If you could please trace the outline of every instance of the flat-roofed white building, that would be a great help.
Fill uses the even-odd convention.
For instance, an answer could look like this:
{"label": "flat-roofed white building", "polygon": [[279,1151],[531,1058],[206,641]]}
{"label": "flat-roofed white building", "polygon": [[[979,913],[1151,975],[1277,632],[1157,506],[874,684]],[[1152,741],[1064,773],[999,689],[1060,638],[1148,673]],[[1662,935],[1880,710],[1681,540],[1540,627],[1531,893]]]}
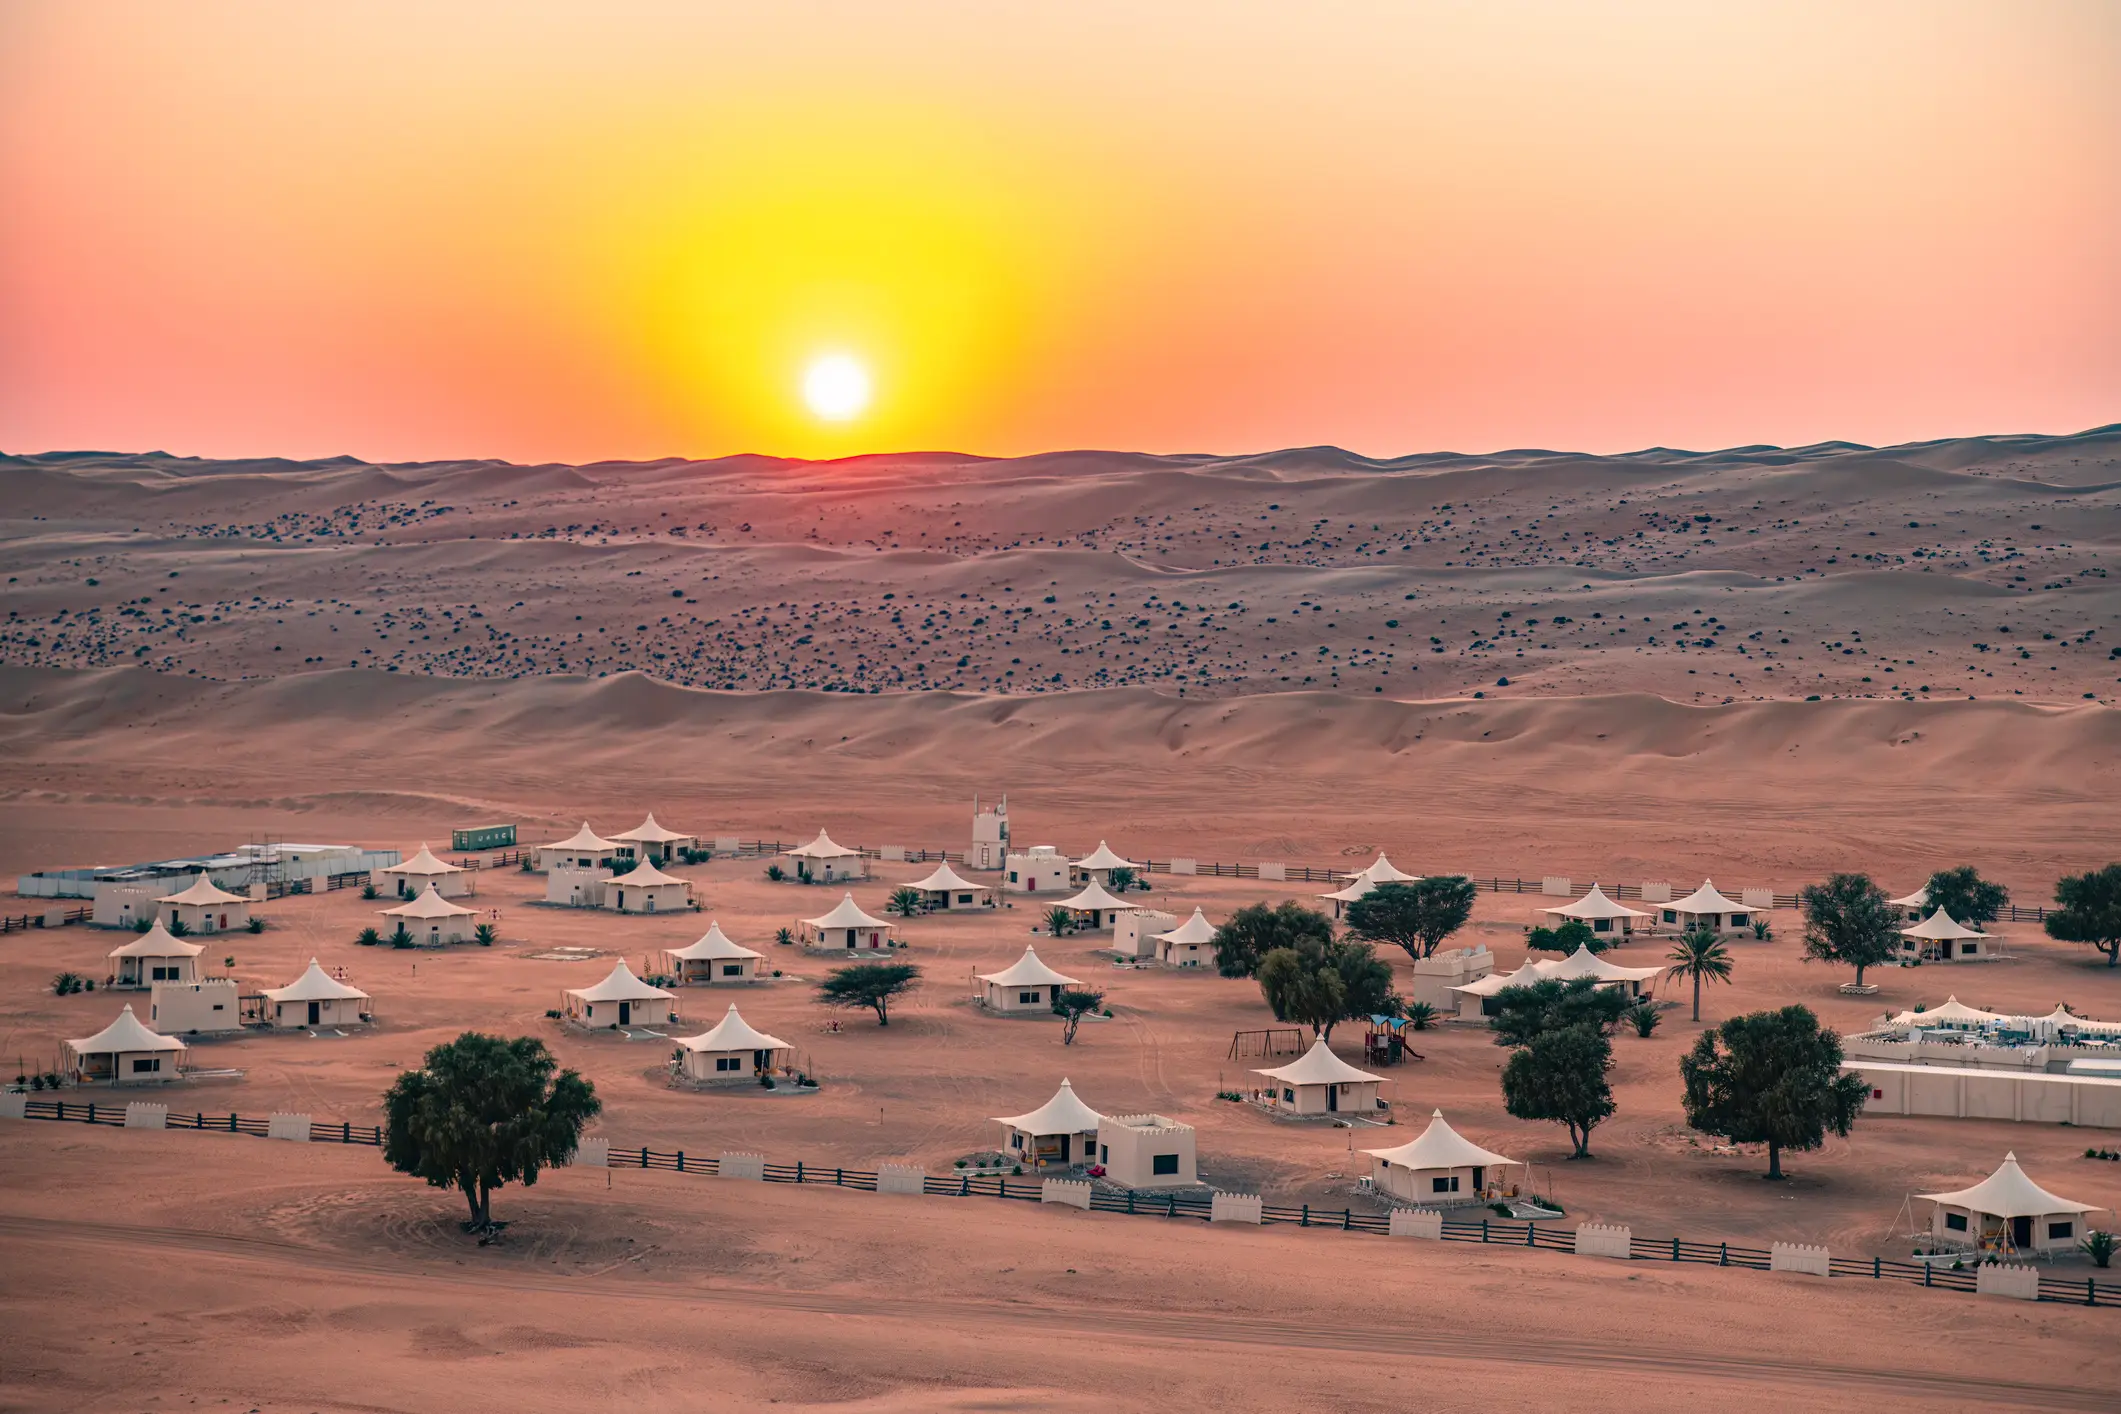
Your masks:
{"label": "flat-roofed white building", "polygon": [[2013,1153],[2008,1153],[2000,1166],[1988,1177],[1967,1189],[1917,1195],[1934,1204],[1930,1236],[1937,1241],[2000,1256],[2041,1254],[2074,1249],[2083,1236],[2083,1216],[2100,1209],[2049,1192],[2025,1175]]}
{"label": "flat-roofed white building", "polygon": [[162,896],[156,900],[160,921],[173,933],[184,931],[196,934],[208,934],[246,928],[250,918],[251,900],[217,887],[203,872],[188,887],[176,893]]}
{"label": "flat-roofed white building", "polygon": [[1196,968],[1214,964],[1216,957],[1215,943],[1219,930],[1206,920],[1203,910],[1198,905],[1189,918],[1175,928],[1156,934],[1157,958],[1164,966],[1176,968]]}
{"label": "flat-roofed white building", "polygon": [[1120,914],[1115,919],[1111,949],[1117,956],[1154,960],[1158,951],[1157,934],[1177,927],[1179,920],[1174,914],[1148,908],[1136,908]]}
{"label": "flat-roofed white building", "polygon": [[965,880],[945,861],[930,874],[908,886],[921,893],[924,905],[932,911],[964,911],[995,906],[993,886]]}
{"label": "flat-roofed white building", "polygon": [[422,892],[406,903],[379,911],[397,926],[406,927],[416,945],[436,947],[472,941],[475,935],[477,911],[455,903],[442,895],[431,881]]}
{"label": "flat-roofed white building", "polygon": [[77,1084],[127,1085],[165,1083],[179,1078],[178,1070],[187,1047],[182,1040],[155,1032],[141,1023],[128,1003],[110,1024],[92,1036],[65,1042],[70,1055],[70,1073]]}
{"label": "flat-roofed white building", "polygon": [[566,839],[536,847],[535,856],[537,870],[548,873],[562,866],[588,870],[598,868],[618,853],[615,842],[598,837],[585,820],[577,832]]}
{"label": "flat-roofed white building", "polygon": [[375,870],[373,875],[398,898],[411,900],[431,886],[443,898],[463,897],[475,893],[475,872],[439,859],[423,841],[419,850],[411,857],[398,864]]}
{"label": "flat-roofed white building", "polygon": [[1589,891],[1581,898],[1563,905],[1541,909],[1556,925],[1570,921],[1584,922],[1596,935],[1618,934],[1624,936],[1631,935],[1638,920],[1646,924],[1655,917],[1651,912],[1630,908],[1609,898],[1595,881]]}
{"label": "flat-roofed white building", "polygon": [[234,1033],[242,1028],[241,1000],[236,982],[228,977],[185,982],[156,982],[151,985],[149,1022],[154,1029],[168,1035],[208,1035]]}
{"label": "flat-roofed white building", "polygon": [[264,989],[259,1021],[271,1028],[299,1028],[315,1026],[341,1027],[368,1023],[372,1018],[369,994],[326,973],[314,957],[294,982],[279,988]]}
{"label": "flat-roofed white building", "polygon": [[674,995],[635,976],[623,960],[618,960],[605,978],[593,984],[564,992],[564,1019],[590,1028],[667,1025],[675,1016]]}
{"label": "flat-roofed white building", "polygon": [[681,850],[697,848],[698,836],[662,827],[651,811],[640,825],[611,837],[614,857],[627,858],[656,863],[666,863],[677,857]]}
{"label": "flat-roofed white building", "polygon": [[1027,946],[1022,958],[996,974],[980,974],[975,977],[982,985],[981,1003],[986,1009],[999,1013],[1050,1013],[1061,992],[1080,985],[1078,980],[1055,971],[1039,958],[1034,948]]}
{"label": "flat-roofed white building", "polygon": [[614,871],[604,867],[587,868],[561,863],[553,866],[546,874],[545,903],[571,907],[602,908],[607,905],[607,890]]}
{"label": "flat-roofed white building", "polygon": [[1011,853],[1006,856],[1004,891],[1032,894],[1065,893],[1070,887],[1070,862],[1051,845],[1038,845],[1023,853]]}
{"label": "flat-roofed white building", "polygon": [[115,966],[109,986],[124,989],[146,989],[159,982],[195,982],[199,976],[197,960],[204,950],[202,946],[189,943],[172,935],[158,917],[148,931],[113,949],[106,955]]}
{"label": "flat-roofed white building", "polygon": [[1195,1130],[1190,1126],[1157,1114],[1102,1116],[1097,1129],[1097,1163],[1106,1169],[1105,1178],[1132,1189],[1159,1189],[1198,1185]]}
{"label": "flat-roofed white building", "polygon": [[1749,932],[1759,911],[1721,894],[1709,880],[1685,898],[1659,905],[1657,916],[1661,925],[1683,932],[1707,930],[1728,936]]}
{"label": "flat-roofed white building", "polygon": [[826,883],[865,878],[867,874],[867,861],[860,851],[840,845],[822,828],[818,835],[808,843],[786,850],[786,856],[795,861],[798,877],[809,881]]}
{"label": "flat-roofed white building", "polygon": [[757,980],[762,954],[737,944],[725,935],[716,920],[701,938],[685,947],[665,950],[671,974],[680,985],[748,982]]}
{"label": "flat-roofed white building", "polygon": [[881,953],[889,949],[895,924],[868,914],[856,904],[848,892],[839,904],[825,914],[800,921],[799,930],[804,945],[816,949],[853,954]]}
{"label": "flat-roofed white building", "polygon": [[1412,964],[1413,979],[1410,1000],[1428,1005],[1440,1012],[1458,1011],[1460,1007],[1457,991],[1464,986],[1490,976],[1494,969],[1494,955],[1484,944],[1470,947],[1443,949],[1427,957],[1414,960]]}
{"label": "flat-roofed white building", "polygon": [[1446,1122],[1438,1108],[1424,1132],[1409,1142],[1392,1148],[1363,1150],[1371,1159],[1370,1177],[1377,1192],[1390,1200],[1423,1207],[1446,1207],[1486,1203],[1502,1195],[1501,1169],[1521,1166],[1519,1162],[1468,1141]]}
{"label": "flat-roofed white building", "polygon": [[720,1023],[696,1036],[675,1038],[675,1065],[681,1078],[700,1084],[755,1082],[760,1075],[769,1075],[782,1068],[794,1049],[786,1042],[756,1029],[742,1018],[736,1006],[731,1005]]}
{"label": "flat-roofed white building", "polygon": [[652,862],[643,861],[628,872],[611,878],[602,884],[606,907],[624,913],[663,913],[684,911],[693,907],[692,887],[689,881],[665,874]]}
{"label": "flat-roofed white building", "polygon": [[1286,1066],[1254,1071],[1271,1082],[1257,1097],[1270,1111],[1304,1117],[1332,1114],[1374,1115],[1378,1108],[1378,1088],[1382,1078],[1351,1066],[1332,1053],[1322,1037],[1302,1057]]}
{"label": "flat-roofed white building", "polygon": [[1103,1117],[1078,1098],[1069,1081],[1064,1077],[1053,1097],[1036,1109],[1025,1114],[995,1119],[1004,1129],[1004,1149],[1029,1169],[1072,1166],[1089,1162],[1096,1153],[1097,1133]]}
{"label": "flat-roofed white building", "polygon": [[1920,923],[1900,930],[1902,954],[1912,958],[1955,962],[1989,960],[1996,956],[1991,950],[1996,940],[1990,935],[1961,925],[1939,907]]}

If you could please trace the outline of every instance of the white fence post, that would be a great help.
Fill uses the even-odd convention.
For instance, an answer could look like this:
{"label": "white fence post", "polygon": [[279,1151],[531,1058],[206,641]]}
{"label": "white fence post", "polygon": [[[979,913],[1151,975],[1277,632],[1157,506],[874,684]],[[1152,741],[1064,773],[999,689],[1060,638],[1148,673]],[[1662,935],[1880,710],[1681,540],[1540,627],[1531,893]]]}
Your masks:
{"label": "white fence post", "polygon": [[1824,1277],[1831,1275],[1829,1250],[1823,1246],[1776,1242],[1770,1248],[1770,1271],[1794,1272]]}
{"label": "white fence post", "polygon": [[1041,1202],[1065,1204],[1086,1210],[1090,1207],[1092,1189],[1089,1182],[1050,1178],[1043,1181],[1041,1189]]}
{"label": "white fence post", "polygon": [[275,1113],[268,1116],[267,1138],[295,1142],[306,1142],[310,1141],[311,1116],[303,1113]]}
{"label": "white fence post", "polygon": [[1656,903],[1666,903],[1672,900],[1672,886],[1668,883],[1646,883],[1641,886],[1642,901]]}
{"label": "white fence post", "polygon": [[1547,876],[1542,879],[1541,892],[1544,896],[1573,897],[1572,880],[1566,877]]}
{"label": "white fence post", "polygon": [[1396,1237],[1409,1237],[1442,1240],[1442,1213],[1431,1210],[1395,1209],[1390,1212],[1388,1220],[1388,1235]]}
{"label": "white fence post", "polygon": [[717,1176],[726,1179],[764,1181],[765,1158],[760,1154],[725,1152],[719,1155],[717,1166]]}
{"label": "white fence post", "polygon": [[1262,881],[1285,882],[1287,877],[1286,865],[1282,863],[1260,863],[1258,867],[1258,878]]}
{"label": "white fence post", "polygon": [[907,852],[903,846],[879,846],[879,858],[883,862],[903,863]]}
{"label": "white fence post", "polygon": [[918,1166],[894,1164],[880,1164],[877,1172],[876,1191],[881,1194],[895,1194],[911,1196],[921,1196],[925,1193],[926,1171]]}
{"label": "white fence post", "polygon": [[0,1118],[25,1119],[28,1093],[20,1091],[0,1091]]}
{"label": "white fence post", "polygon": [[134,1101],[126,1105],[125,1127],[129,1129],[146,1129],[161,1130],[167,1127],[168,1106],[162,1103]]}
{"label": "white fence post", "polygon": [[2040,1276],[2037,1269],[2029,1265],[1986,1263],[1976,1267],[1976,1290],[1978,1294],[2034,1301],[2039,1299]]}
{"label": "white fence post", "polygon": [[1631,1227],[1619,1225],[1583,1224],[1577,1228],[1574,1235],[1574,1251],[1576,1255],[1628,1259],[1631,1255]]}
{"label": "white fence post", "polygon": [[1169,861],[1169,872],[1174,875],[1197,875],[1197,860],[1190,858],[1174,858]]}
{"label": "white fence post", "polygon": [[1760,911],[1772,910],[1774,903],[1774,894],[1772,889],[1754,888],[1745,888],[1740,891],[1740,900],[1749,910]]}
{"label": "white fence post", "polygon": [[1263,1204],[1260,1196],[1216,1192],[1211,1197],[1211,1223],[1241,1223],[1259,1226],[1263,1220]]}
{"label": "white fence post", "polygon": [[609,1167],[611,1143],[607,1137],[589,1137],[580,1140],[575,1154],[571,1162],[572,1166],[595,1167]]}

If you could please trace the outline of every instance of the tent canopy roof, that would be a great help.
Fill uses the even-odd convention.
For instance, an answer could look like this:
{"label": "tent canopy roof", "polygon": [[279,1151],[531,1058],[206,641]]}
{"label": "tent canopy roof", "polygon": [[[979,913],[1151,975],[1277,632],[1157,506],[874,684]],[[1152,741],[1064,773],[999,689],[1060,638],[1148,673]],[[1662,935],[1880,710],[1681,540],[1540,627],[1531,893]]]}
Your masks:
{"label": "tent canopy roof", "polygon": [[1374,886],[1371,882],[1358,876],[1351,876],[1351,881],[1340,889],[1318,896],[1324,899],[1347,903],[1355,901],[1367,895]]}
{"label": "tent canopy roof", "polygon": [[1363,1150],[1390,1165],[1416,1170],[1511,1165],[1520,1162],[1480,1147],[1464,1138],[1445,1121],[1441,1109],[1433,1111],[1431,1122],[1422,1134],[1409,1142],[1394,1148]]}
{"label": "tent canopy roof", "polygon": [[996,1117],[997,1121],[1022,1132],[1037,1136],[1081,1133],[1095,1130],[1104,1117],[1077,1098],[1069,1081],[1064,1078],[1054,1096],[1043,1105],[1028,1113],[1009,1117]]}
{"label": "tent canopy roof", "polygon": [[229,903],[248,903],[247,898],[227,892],[214,885],[208,875],[202,872],[181,892],[159,898],[156,902],[168,904],[207,906]]}
{"label": "tent canopy roof", "polygon": [[441,897],[434,882],[430,880],[426,887],[413,899],[401,905],[379,911],[386,916],[417,919],[433,919],[471,915],[475,910],[454,903]]}
{"label": "tent canopy roof", "polygon": [[1061,900],[1058,906],[1081,911],[1099,910],[1104,911],[1128,910],[1133,906],[1111,894],[1101,883],[1092,880],[1079,892],[1067,899]]}
{"label": "tent canopy roof", "polygon": [[1911,909],[1922,909],[1928,907],[1928,889],[1926,885],[1907,896],[1889,900],[1890,905]]}
{"label": "tent canopy roof", "polygon": [[818,917],[802,920],[807,925],[823,929],[844,928],[895,928],[894,924],[868,914],[857,905],[849,892],[844,895],[842,901],[827,913]]}
{"label": "tent canopy roof", "polygon": [[1003,987],[1052,985],[1071,986],[1078,984],[1078,979],[1061,974],[1046,965],[1037,955],[1034,947],[1027,946],[1022,957],[1008,967],[994,974],[978,974],[979,980]]}
{"label": "tent canopy roof", "polygon": [[1894,1016],[1893,1023],[1899,1025],[1929,1025],[1941,1023],[1968,1024],[2008,1020],[2005,1015],[1976,1009],[1957,1002],[1955,995],[1951,995],[1943,1005],[1924,1011],[1905,1011]]}
{"label": "tent canopy roof", "polygon": [[1595,881],[1589,892],[1581,898],[1565,905],[1542,909],[1545,913],[1566,918],[1584,920],[1638,918],[1649,918],[1651,913],[1630,908],[1609,898]]}
{"label": "tent canopy roof", "polygon": [[1372,883],[1409,883],[1418,881],[1421,876],[1404,873],[1393,865],[1381,850],[1376,859],[1362,870],[1348,876],[1351,880]]}
{"label": "tent canopy roof", "polygon": [[707,932],[694,942],[684,947],[668,950],[670,957],[685,960],[738,959],[758,959],[763,955],[735,943],[724,934],[717,921],[711,923]]}
{"label": "tent canopy roof", "polygon": [[67,1041],[68,1045],[76,1055],[179,1051],[186,1050],[185,1043],[177,1038],[154,1032],[139,1021],[128,1003],[110,1024],[91,1037]]}
{"label": "tent canopy roof", "polygon": [[2001,1218],[2036,1217],[2052,1214],[2092,1212],[2098,1209],[2049,1192],[2025,1175],[2013,1153],[2008,1153],[2002,1164],[1987,1178],[1969,1188],[1949,1192],[1916,1195],[1941,1204]]}
{"label": "tent canopy roof", "polygon": [[170,934],[158,918],[148,931],[110,951],[107,956],[111,958],[174,957],[198,957],[204,950],[202,946],[189,943]]}
{"label": "tent canopy roof", "polygon": [[1138,868],[1135,864],[1112,851],[1107,843],[1101,839],[1097,848],[1084,858],[1073,861],[1074,867],[1090,870],[1108,870],[1114,868]]}
{"label": "tent canopy roof", "polygon": [[1633,968],[1619,966],[1590,951],[1587,946],[1579,944],[1578,948],[1563,959],[1538,963],[1540,976],[1557,981],[1565,981],[1588,976],[1603,982],[1641,982],[1658,977],[1665,970],[1661,967]]}
{"label": "tent canopy roof", "polygon": [[1480,997],[1491,996],[1508,987],[1525,986],[1542,979],[1556,963],[1534,960],[1529,960],[1514,971],[1506,974],[1492,972],[1471,982],[1454,987],[1453,991]]}
{"label": "tent canopy roof", "polygon": [[641,825],[612,837],[617,842],[651,844],[664,843],[693,838],[689,835],[669,830],[659,824],[651,811]]}
{"label": "tent canopy roof", "polygon": [[622,887],[650,887],[686,883],[686,881],[663,872],[651,862],[644,861],[633,869],[610,880],[610,884]]}
{"label": "tent canopy roof", "polygon": [[569,990],[568,994],[586,1002],[627,1001],[661,999],[672,1000],[674,994],[645,982],[632,973],[624,960],[618,960],[604,979],[587,987]]}
{"label": "tent canopy roof", "polygon": [[677,1044],[694,1052],[725,1052],[792,1049],[788,1043],[754,1028],[742,1018],[736,1006],[732,1004],[722,1020],[707,1031],[691,1037],[675,1038]]}
{"label": "tent canopy roof", "polygon": [[989,886],[968,881],[959,875],[945,860],[928,876],[910,885],[914,889],[929,892],[945,892],[957,890],[972,890],[988,888]]}
{"label": "tent canopy roof", "polygon": [[1219,930],[1205,918],[1203,910],[1197,906],[1192,915],[1175,929],[1154,935],[1157,940],[1182,946],[1207,944],[1213,942]]}
{"label": "tent canopy roof", "polygon": [[1717,891],[1712,882],[1706,880],[1699,888],[1687,896],[1662,906],[1677,912],[1704,915],[1759,911],[1739,902],[1731,899]]}
{"label": "tent canopy roof", "polygon": [[432,854],[425,842],[411,858],[376,871],[380,873],[426,876],[444,876],[467,871],[441,860]]}
{"label": "tent canopy roof", "polygon": [[1378,1081],[1383,1078],[1354,1068],[1333,1053],[1321,1037],[1306,1054],[1287,1066],[1271,1069],[1259,1069],[1254,1072],[1292,1085],[1303,1085]]}
{"label": "tent canopy roof", "polygon": [[1952,940],[1974,938],[1986,938],[1991,936],[1960,924],[1940,907],[1920,923],[1900,930],[1901,936],[1931,940]]}
{"label": "tent canopy roof", "polygon": [[569,838],[539,847],[546,849],[566,849],[588,851],[597,851],[610,848],[612,843],[596,835],[585,820],[576,833]]}
{"label": "tent canopy roof", "polygon": [[369,994],[331,977],[325,973],[316,959],[312,958],[307,968],[291,983],[281,988],[264,989],[263,995],[274,1002],[296,1002],[367,999]]}
{"label": "tent canopy roof", "polygon": [[792,857],[820,859],[837,859],[857,856],[860,851],[842,846],[833,841],[826,830],[821,829],[817,837],[806,844],[789,849],[786,853]]}

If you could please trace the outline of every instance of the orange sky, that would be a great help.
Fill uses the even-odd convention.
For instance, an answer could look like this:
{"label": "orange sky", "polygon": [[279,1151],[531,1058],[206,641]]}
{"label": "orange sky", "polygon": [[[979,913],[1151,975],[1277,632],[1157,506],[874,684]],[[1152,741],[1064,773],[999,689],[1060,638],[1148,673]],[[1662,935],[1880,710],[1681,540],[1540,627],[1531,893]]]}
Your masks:
{"label": "orange sky", "polygon": [[[995,4],[987,0],[559,5],[12,2],[0,9],[0,450],[163,448],[193,454],[597,460],[752,450],[812,456],[929,446],[1001,454],[1068,446],[1231,452],[1329,441],[1371,454],[1538,445],[1596,450],[2076,429],[2121,418],[2121,4],[1592,0]],[[826,352],[859,358],[876,389],[865,415],[829,425],[801,404],[803,367]]]}

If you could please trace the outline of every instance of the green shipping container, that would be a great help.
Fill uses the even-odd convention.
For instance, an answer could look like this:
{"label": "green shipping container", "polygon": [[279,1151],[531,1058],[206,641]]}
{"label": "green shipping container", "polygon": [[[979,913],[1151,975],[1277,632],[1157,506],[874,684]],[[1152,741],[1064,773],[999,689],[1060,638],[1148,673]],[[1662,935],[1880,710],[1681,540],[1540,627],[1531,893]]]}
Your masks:
{"label": "green shipping container", "polygon": [[452,850],[460,852],[479,851],[514,847],[516,843],[516,825],[506,824],[452,830]]}

